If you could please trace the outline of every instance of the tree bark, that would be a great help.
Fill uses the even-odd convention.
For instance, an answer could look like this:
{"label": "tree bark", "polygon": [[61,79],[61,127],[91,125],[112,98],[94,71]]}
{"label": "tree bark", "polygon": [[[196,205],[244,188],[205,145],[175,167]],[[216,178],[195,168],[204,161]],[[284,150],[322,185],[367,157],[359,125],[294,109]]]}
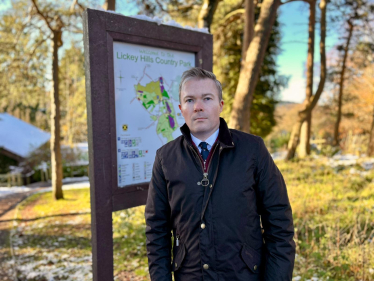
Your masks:
{"label": "tree bark", "polygon": [[220,0],[204,0],[202,7],[198,16],[198,27],[201,28],[208,28],[208,29],[210,33],[210,27],[213,20],[213,17],[217,7]]}
{"label": "tree bark", "polygon": [[[314,55],[315,33],[315,22],[316,4],[316,0],[312,0],[309,2],[310,6],[310,11],[308,29],[308,49],[306,69],[306,99],[311,100],[313,96],[313,86],[314,64]],[[310,112],[304,122],[305,123],[302,127],[299,149],[299,157],[303,158],[310,154],[310,142],[311,132],[312,112]]]}
{"label": "tree bark", "polygon": [[302,124],[307,118],[310,113],[316,105],[323,91],[326,78],[326,58],[325,49],[326,27],[326,12],[327,0],[321,0],[320,4],[321,14],[321,29],[320,50],[321,64],[320,81],[316,93],[311,100],[305,99],[303,103],[303,109],[298,112],[297,120],[293,127],[288,145],[288,151],[286,157],[286,161],[294,158],[297,145],[299,141]]}
{"label": "tree bark", "polygon": [[374,107],[373,105],[372,122],[370,131],[369,140],[367,154],[369,157],[373,157],[374,155]]}
{"label": "tree bark", "polygon": [[242,59],[245,59],[247,50],[253,38],[254,34],[255,14],[255,9],[254,0],[245,0],[245,4],[244,23],[244,30],[242,48]]}
{"label": "tree bark", "polygon": [[339,88],[338,103],[337,119],[335,124],[334,131],[334,139],[333,144],[334,146],[338,146],[340,142],[339,137],[339,129],[341,120],[342,108],[342,100],[344,88],[344,83],[345,77],[346,63],[348,55],[349,50],[349,46],[353,32],[353,24],[350,19],[347,22],[349,26],[349,30],[346,44],[344,48],[344,52],[342,66],[340,74]]}
{"label": "tree bark", "polygon": [[61,39],[62,31],[58,30],[53,32],[52,47],[53,52],[52,61],[52,73],[53,81],[52,79],[51,100],[51,137],[50,141],[51,155],[52,181],[52,187],[53,195],[56,200],[63,198],[62,185],[62,161],[60,145],[60,113],[59,90],[59,71],[58,50],[62,43]]}
{"label": "tree bark", "polygon": [[246,132],[250,132],[250,108],[252,103],[254,91],[256,86],[267,46],[275,19],[277,14],[277,10],[280,4],[280,0],[264,0],[261,5],[261,9],[259,18],[255,27],[255,34],[248,48],[245,59],[242,62],[242,66],[240,71],[238,83],[233,104],[233,108],[230,117],[229,127]]}
{"label": "tree bark", "polygon": [[115,8],[116,0],[105,0],[104,4],[103,5],[103,9],[108,10],[115,11]]}

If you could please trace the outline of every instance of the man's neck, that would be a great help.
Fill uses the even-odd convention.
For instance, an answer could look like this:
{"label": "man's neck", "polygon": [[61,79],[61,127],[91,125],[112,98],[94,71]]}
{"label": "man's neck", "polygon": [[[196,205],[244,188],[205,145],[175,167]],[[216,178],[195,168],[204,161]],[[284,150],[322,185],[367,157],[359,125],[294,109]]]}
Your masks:
{"label": "man's neck", "polygon": [[212,132],[201,134],[196,134],[191,132],[192,135],[198,139],[204,142],[212,136],[219,128],[219,125],[218,127],[211,131]]}

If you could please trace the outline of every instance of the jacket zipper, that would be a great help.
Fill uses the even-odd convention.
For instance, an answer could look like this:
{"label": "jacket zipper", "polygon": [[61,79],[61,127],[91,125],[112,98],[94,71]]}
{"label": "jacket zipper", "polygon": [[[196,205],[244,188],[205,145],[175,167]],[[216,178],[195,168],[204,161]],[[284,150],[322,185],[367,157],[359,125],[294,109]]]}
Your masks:
{"label": "jacket zipper", "polygon": [[[207,172],[208,172],[211,162],[210,160],[209,162],[209,164],[206,170],[206,161],[203,161],[201,157],[201,155],[200,157],[192,146],[189,146],[190,148],[199,159],[199,160],[202,165],[204,178],[207,178],[208,174]],[[213,151],[211,155],[213,155],[210,157],[213,157],[215,151],[217,146],[219,145],[217,143],[214,147]]]}
{"label": "jacket zipper", "polygon": [[222,151],[222,147],[221,146],[221,150],[219,153],[218,161],[217,166],[213,180],[208,197],[208,198],[204,207],[203,211],[201,215],[201,221],[203,221],[203,220],[207,206],[211,196],[213,190],[213,186],[215,183],[218,173],[219,164],[220,160],[220,155],[221,151]]}
{"label": "jacket zipper", "polygon": [[179,240],[180,236],[178,234],[176,237],[176,246],[179,246]]}

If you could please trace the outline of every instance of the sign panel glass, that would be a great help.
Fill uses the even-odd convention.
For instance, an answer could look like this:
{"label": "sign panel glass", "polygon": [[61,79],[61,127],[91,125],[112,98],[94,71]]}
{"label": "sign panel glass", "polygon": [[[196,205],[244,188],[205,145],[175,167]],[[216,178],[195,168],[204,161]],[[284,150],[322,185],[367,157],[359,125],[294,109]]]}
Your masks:
{"label": "sign panel glass", "polygon": [[117,157],[118,187],[123,187],[134,184],[149,182],[151,178],[153,163],[155,158],[156,150],[166,143],[181,135],[179,128],[184,124],[184,119],[179,110],[179,84],[183,72],[195,66],[195,54],[191,53],[133,44],[118,42],[113,43],[115,90],[115,102]]}

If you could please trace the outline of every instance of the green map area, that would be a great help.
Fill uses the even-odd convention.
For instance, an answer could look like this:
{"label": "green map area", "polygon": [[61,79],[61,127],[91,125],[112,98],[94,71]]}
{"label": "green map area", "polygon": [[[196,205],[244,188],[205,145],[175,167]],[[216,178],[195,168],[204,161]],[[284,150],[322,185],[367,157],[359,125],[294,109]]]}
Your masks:
{"label": "green map area", "polygon": [[[158,135],[159,133],[169,141],[173,140],[172,133],[179,127],[177,123],[176,117],[176,113],[172,102],[168,93],[164,87],[163,82],[163,78],[159,77],[158,81],[153,81],[145,85],[144,86],[138,83],[135,87],[137,98],[142,104],[142,105],[148,112],[151,116],[151,120],[158,121],[156,129]],[[160,111],[155,114],[153,112],[157,105]]]}

